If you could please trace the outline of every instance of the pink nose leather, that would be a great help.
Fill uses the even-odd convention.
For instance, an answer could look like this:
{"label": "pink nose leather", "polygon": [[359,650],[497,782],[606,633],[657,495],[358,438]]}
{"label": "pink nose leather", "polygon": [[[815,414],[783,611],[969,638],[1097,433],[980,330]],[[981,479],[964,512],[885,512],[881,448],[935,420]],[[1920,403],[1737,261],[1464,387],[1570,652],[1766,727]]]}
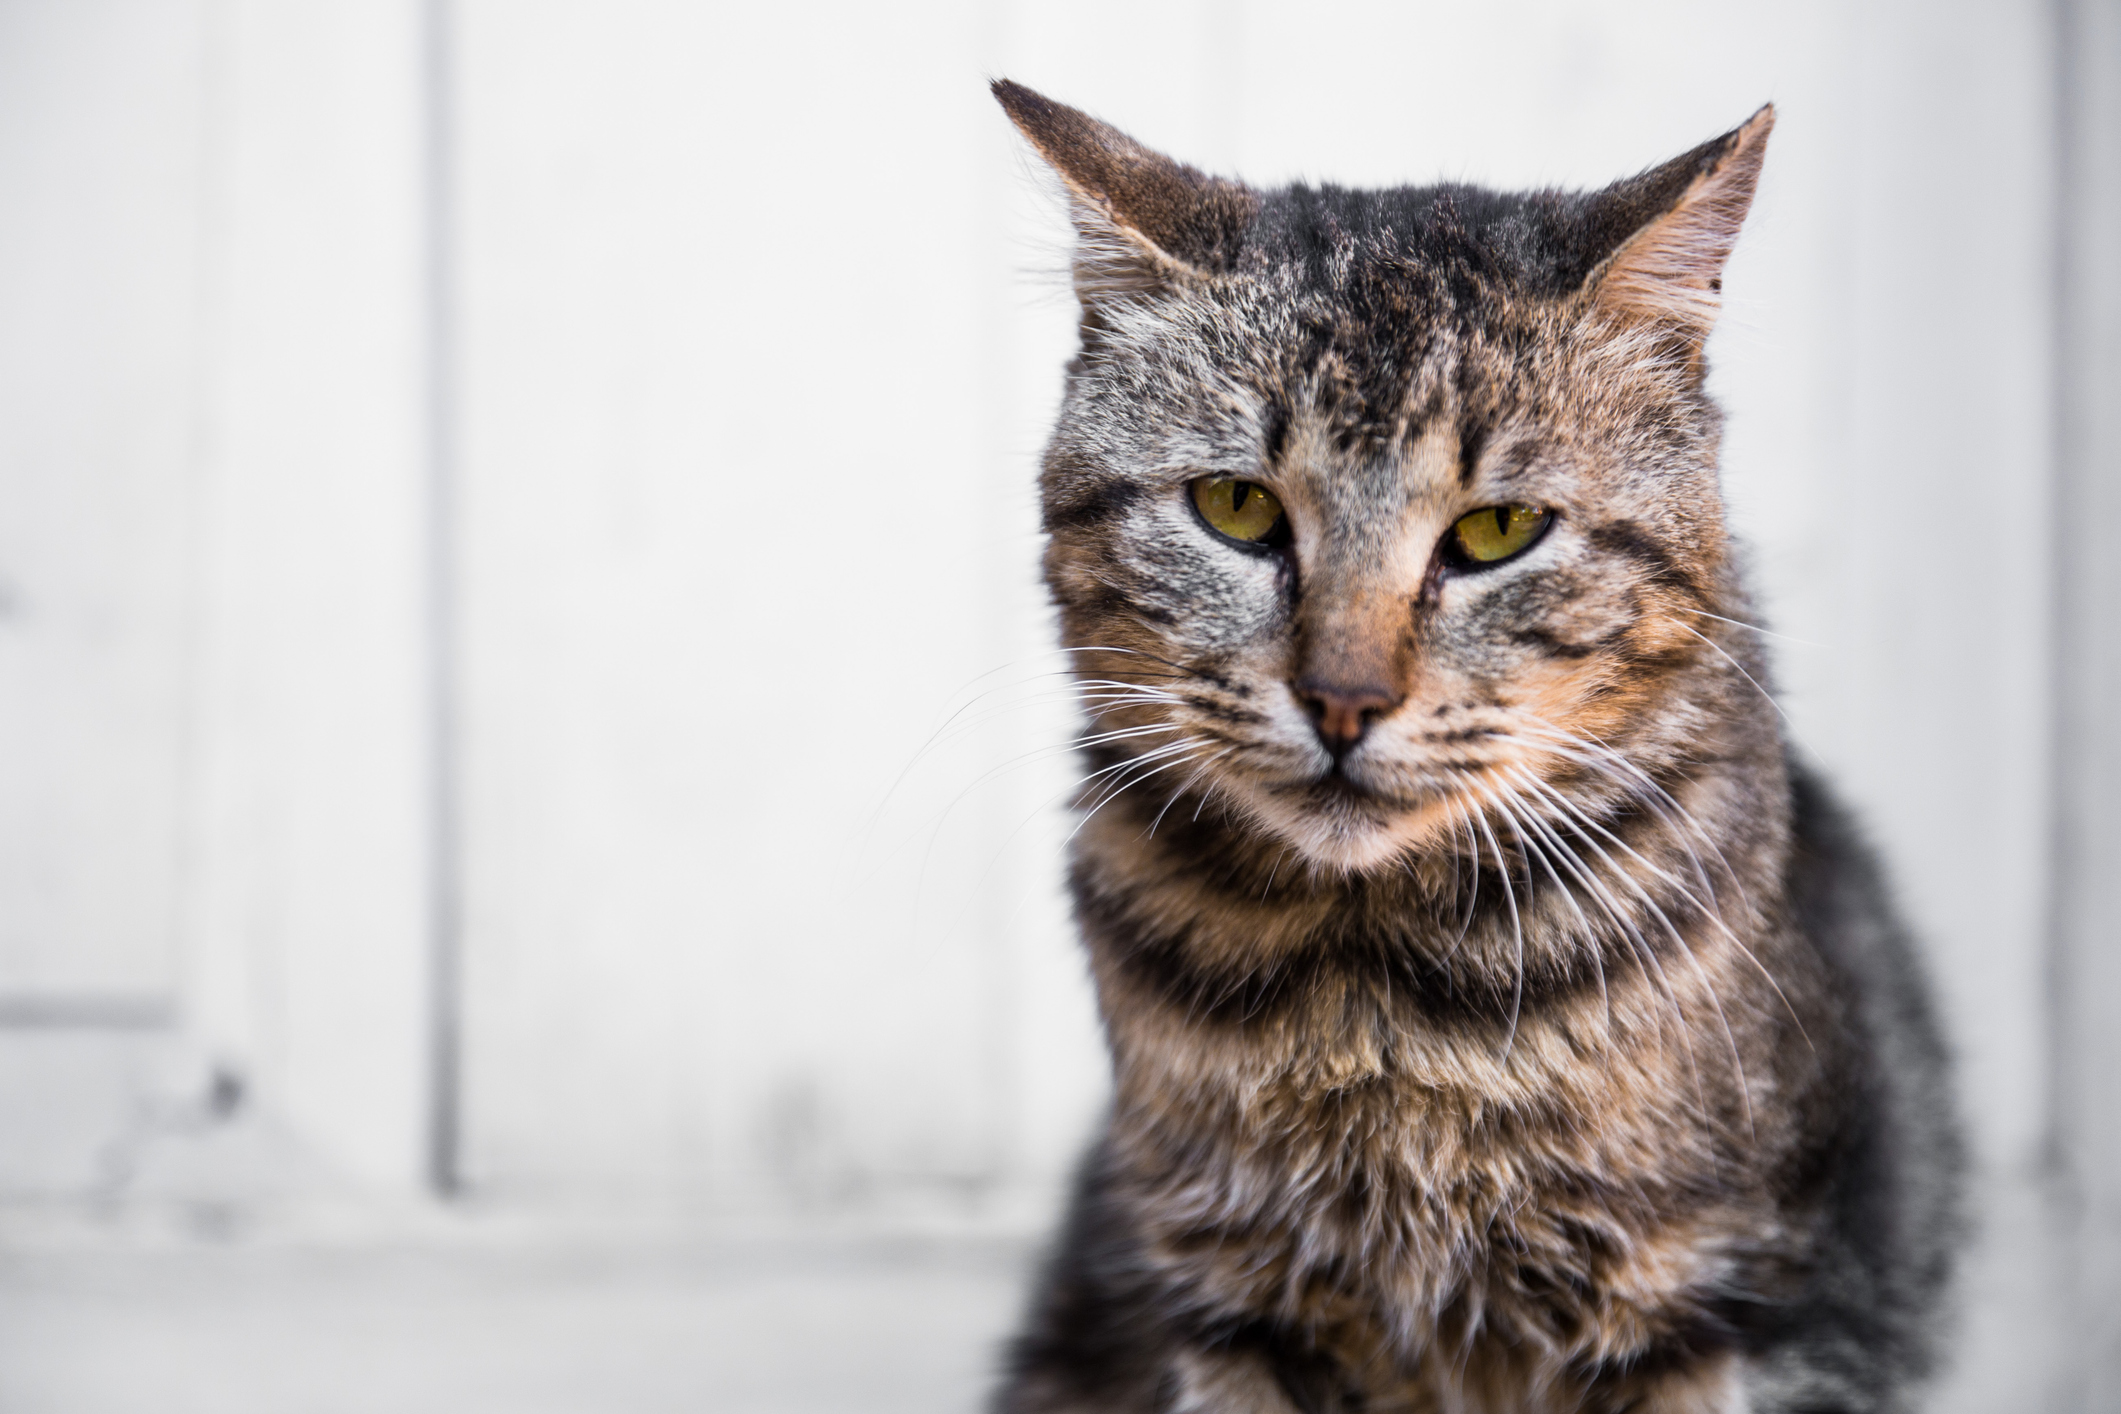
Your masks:
{"label": "pink nose leather", "polygon": [[1401,699],[1381,689],[1322,683],[1311,677],[1295,683],[1296,694],[1311,715],[1321,742],[1336,760],[1357,744],[1372,722],[1397,707]]}

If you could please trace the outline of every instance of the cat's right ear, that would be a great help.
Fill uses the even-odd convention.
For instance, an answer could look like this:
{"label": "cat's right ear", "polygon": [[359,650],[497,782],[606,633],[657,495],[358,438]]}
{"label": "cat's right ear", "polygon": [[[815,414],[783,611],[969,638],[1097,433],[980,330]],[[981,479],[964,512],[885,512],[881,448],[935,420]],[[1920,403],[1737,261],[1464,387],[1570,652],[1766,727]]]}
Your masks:
{"label": "cat's right ear", "polygon": [[1207,175],[1145,147],[1118,130],[1004,78],[991,84],[992,92],[1012,120],[1067,185],[1078,238],[1073,274],[1078,295],[1086,305],[1149,294],[1232,268],[1245,231],[1259,210],[1259,197],[1241,184]]}

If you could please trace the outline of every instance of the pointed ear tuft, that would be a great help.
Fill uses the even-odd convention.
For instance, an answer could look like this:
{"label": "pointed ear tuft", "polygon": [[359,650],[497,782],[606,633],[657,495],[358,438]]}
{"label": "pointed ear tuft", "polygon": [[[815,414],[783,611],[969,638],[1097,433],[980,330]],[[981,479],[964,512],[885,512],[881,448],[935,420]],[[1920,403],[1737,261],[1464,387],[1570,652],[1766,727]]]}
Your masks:
{"label": "pointed ear tuft", "polygon": [[1609,324],[1651,332],[1699,378],[1702,348],[1719,313],[1722,272],[1752,201],[1775,113],[1772,104],[1763,106],[1742,126],[1664,165],[1615,185],[1595,198],[1603,224],[1626,222],[1629,232],[1588,278],[1593,307]]}
{"label": "pointed ear tuft", "polygon": [[1190,277],[1232,269],[1245,232],[1259,208],[1259,197],[1241,184],[1209,176],[1145,147],[1118,130],[1011,81],[996,80],[991,91],[1014,122],[1067,185],[1080,239],[1076,263],[1077,289],[1086,304],[1110,296],[1147,292]]}

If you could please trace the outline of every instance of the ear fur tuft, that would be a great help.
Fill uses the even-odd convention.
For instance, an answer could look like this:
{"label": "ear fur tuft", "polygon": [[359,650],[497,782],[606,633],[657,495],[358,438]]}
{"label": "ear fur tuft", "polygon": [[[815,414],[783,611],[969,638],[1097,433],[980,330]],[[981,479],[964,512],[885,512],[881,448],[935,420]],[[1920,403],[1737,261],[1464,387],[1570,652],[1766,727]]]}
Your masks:
{"label": "ear fur tuft", "polygon": [[992,92],[1013,121],[1067,185],[1080,238],[1076,264],[1077,290],[1087,304],[1109,296],[1141,293],[1193,276],[1223,272],[1233,266],[1243,233],[1259,209],[1259,197],[1239,183],[1211,177],[1141,145],[1121,131],[1004,78],[991,84]]}
{"label": "ear fur tuft", "polygon": [[1595,311],[1610,325],[1653,333],[1670,342],[1696,377],[1699,373],[1701,349],[1720,311],[1721,275],[1753,198],[1775,112],[1769,103],[1733,131],[1673,161],[1613,187],[1600,197],[1622,211],[1650,206],[1652,214],[1604,260],[1587,281]]}

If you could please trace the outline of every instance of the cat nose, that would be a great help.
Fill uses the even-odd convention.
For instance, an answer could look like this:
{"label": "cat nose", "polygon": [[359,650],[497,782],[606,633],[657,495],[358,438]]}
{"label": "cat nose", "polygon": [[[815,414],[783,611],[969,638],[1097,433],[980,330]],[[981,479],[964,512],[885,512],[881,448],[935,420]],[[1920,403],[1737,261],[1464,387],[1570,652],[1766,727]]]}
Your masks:
{"label": "cat nose", "polygon": [[1372,723],[1398,707],[1403,698],[1382,688],[1329,683],[1310,676],[1293,684],[1296,696],[1311,717],[1321,742],[1337,761],[1358,743]]}

